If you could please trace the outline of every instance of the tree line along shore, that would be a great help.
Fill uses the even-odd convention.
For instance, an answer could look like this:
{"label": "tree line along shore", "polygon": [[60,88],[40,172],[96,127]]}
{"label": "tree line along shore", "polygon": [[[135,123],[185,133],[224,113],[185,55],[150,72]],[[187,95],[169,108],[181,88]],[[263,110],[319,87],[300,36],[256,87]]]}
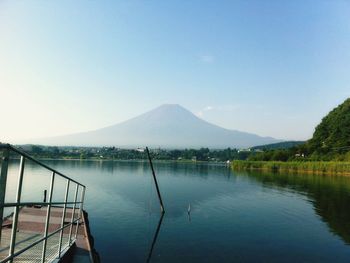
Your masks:
{"label": "tree line along shore", "polygon": [[263,170],[287,172],[313,173],[324,174],[335,174],[350,175],[350,97],[348,99],[328,113],[316,127],[311,139],[305,142],[300,142],[290,145],[286,148],[278,149],[273,149],[271,146],[261,147],[260,152],[249,155],[245,161],[233,161],[232,168],[238,170]]}
{"label": "tree line along shore", "polygon": [[326,175],[341,175],[350,176],[350,162],[338,161],[289,161],[285,162],[279,161],[244,161],[236,160],[231,163],[232,169],[237,170],[255,170],[271,172],[296,173],[306,173]]}

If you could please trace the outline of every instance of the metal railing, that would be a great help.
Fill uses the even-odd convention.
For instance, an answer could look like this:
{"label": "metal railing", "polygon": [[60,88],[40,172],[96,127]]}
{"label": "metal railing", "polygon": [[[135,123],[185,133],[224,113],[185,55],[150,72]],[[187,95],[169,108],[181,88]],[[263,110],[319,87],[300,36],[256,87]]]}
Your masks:
{"label": "metal railing", "polygon": [[[0,258],[0,262],[12,262],[23,253],[32,249],[42,243],[41,255],[34,262],[50,262],[61,258],[62,254],[73,244],[77,238],[80,219],[81,221],[86,187],[82,184],[68,177],[9,144],[0,144],[0,153],[2,152],[0,176],[0,221],[1,225],[0,238],[0,245],[2,238],[4,213],[4,209],[12,207],[14,208],[12,216],[12,227],[9,244],[8,255],[4,257]],[[45,169],[51,173],[50,185],[47,199],[42,202],[21,202],[22,188],[25,168],[25,164],[28,160]],[[20,212],[22,208],[31,206],[46,207],[46,213],[43,236],[22,248],[16,250],[16,238],[18,230]],[[20,157],[19,171],[15,202],[5,202],[5,198],[9,165],[9,160],[12,153]],[[55,180],[59,177],[66,181],[64,196],[64,202],[52,202]],[[49,232],[50,218],[51,209],[58,206],[62,211],[62,215],[59,226],[56,230]],[[48,258],[47,253],[48,239],[56,234],[60,234],[57,243],[49,247],[57,248],[56,252]],[[71,187],[74,187],[74,201],[67,201]],[[69,223],[65,222],[68,208],[71,212],[71,217]],[[68,240],[64,244],[63,239],[65,228],[68,233]],[[78,201],[78,192],[80,192],[80,197]],[[76,225],[74,233],[73,226]],[[76,216],[76,210],[79,210]]]}

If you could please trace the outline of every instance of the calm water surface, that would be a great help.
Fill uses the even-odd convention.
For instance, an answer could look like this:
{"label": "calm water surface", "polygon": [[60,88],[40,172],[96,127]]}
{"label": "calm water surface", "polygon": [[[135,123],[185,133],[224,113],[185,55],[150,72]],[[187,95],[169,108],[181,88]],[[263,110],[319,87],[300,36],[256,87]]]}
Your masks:
{"label": "calm water surface", "polygon": [[[103,262],[168,262],[350,262],[350,179],[342,177],[333,177],[242,173],[234,172],[222,165],[199,164],[154,163],[166,211],[164,217],[160,218],[160,210],[148,163],[137,162],[59,161],[44,161],[58,170],[85,184],[87,188],[85,208],[89,214],[91,231],[95,239],[95,246],[99,253]],[[28,164],[28,173],[32,174],[31,180],[25,178],[23,200],[42,199],[41,191],[49,186],[49,173]],[[18,167],[14,163],[10,167],[9,185],[14,185]],[[13,199],[14,189],[7,192],[7,201]],[[62,190],[64,186],[63,180],[55,190]],[[63,196],[56,194],[53,199],[62,200]],[[187,212],[190,203],[191,213]]]}

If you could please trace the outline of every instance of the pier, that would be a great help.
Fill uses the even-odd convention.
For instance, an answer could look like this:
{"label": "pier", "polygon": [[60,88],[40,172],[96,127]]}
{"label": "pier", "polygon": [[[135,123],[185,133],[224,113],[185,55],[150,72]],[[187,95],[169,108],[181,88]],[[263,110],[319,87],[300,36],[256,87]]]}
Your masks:
{"label": "pier", "polygon": [[[0,174],[0,221],[1,225],[0,240],[0,262],[73,262],[77,263],[84,262],[99,262],[98,255],[93,248],[87,217],[87,213],[83,209],[86,187],[82,184],[70,178],[35,159],[11,145],[0,144],[1,167]],[[30,177],[31,173],[25,172],[25,163],[28,161],[39,166],[49,172],[50,187],[47,196],[45,189],[43,202],[22,202],[22,194],[24,177]],[[10,190],[7,183],[8,177],[9,162],[10,158],[19,158],[20,160],[15,201],[11,202],[6,201],[8,195]],[[54,183],[59,180],[65,184],[62,190],[57,190]],[[53,198],[54,194],[59,194],[63,199]]]}

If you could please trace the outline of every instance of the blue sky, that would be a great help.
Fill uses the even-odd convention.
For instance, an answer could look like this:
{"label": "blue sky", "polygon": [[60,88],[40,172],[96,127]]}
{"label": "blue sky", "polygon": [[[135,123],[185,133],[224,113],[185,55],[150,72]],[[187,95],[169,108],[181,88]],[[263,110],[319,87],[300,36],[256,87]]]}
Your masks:
{"label": "blue sky", "polygon": [[282,139],[306,139],[311,137],[314,127],[327,112],[350,96],[350,1],[252,1],[137,1],[0,1],[0,109],[2,113],[0,140],[14,142],[28,138],[56,135],[95,129],[117,123],[166,103],[180,104],[206,120],[226,128],[241,130]]}

